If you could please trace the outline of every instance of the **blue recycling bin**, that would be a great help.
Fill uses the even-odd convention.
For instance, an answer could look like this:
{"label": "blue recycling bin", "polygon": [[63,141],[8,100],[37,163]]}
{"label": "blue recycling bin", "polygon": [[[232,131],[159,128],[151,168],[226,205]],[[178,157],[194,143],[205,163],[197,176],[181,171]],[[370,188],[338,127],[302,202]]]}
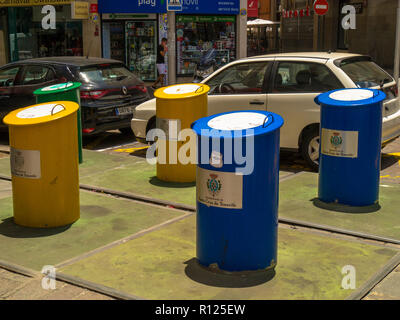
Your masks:
{"label": "blue recycling bin", "polygon": [[[277,261],[277,237],[278,215],[279,169],[280,129],[285,121],[278,115],[263,111],[241,111],[215,115],[197,120],[191,125],[198,137],[198,161],[196,182],[197,188],[197,257],[200,264],[207,267],[217,265],[220,270],[232,272],[268,270],[275,268]],[[241,154],[245,160],[241,159]]]}
{"label": "blue recycling bin", "polygon": [[376,205],[379,201],[379,190],[381,155],[382,121],[382,108],[386,95],[382,91],[371,89],[341,89],[321,94],[314,101],[321,106],[320,160],[319,167],[319,200],[325,203],[333,203],[357,207]]}

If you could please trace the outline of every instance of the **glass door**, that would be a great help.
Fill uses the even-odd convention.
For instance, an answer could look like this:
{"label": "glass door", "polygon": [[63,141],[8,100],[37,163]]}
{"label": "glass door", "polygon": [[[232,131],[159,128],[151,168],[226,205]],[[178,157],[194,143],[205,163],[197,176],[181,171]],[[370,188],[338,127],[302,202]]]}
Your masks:
{"label": "glass door", "polygon": [[155,81],[157,77],[156,60],[156,53],[157,39],[156,34],[157,26],[156,21],[128,21],[126,24],[126,35],[127,65],[131,71],[135,73],[142,81]]}

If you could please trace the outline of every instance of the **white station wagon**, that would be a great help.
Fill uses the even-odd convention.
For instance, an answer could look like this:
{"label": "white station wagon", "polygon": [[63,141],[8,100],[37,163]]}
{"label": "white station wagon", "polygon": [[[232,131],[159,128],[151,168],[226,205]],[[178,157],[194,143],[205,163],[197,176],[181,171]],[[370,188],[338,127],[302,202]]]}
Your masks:
{"label": "white station wagon", "polygon": [[[383,131],[382,144],[385,145],[400,136],[400,108],[396,83],[390,75],[372,61],[370,57],[354,54],[342,53],[311,52],[307,53],[291,53],[260,56],[242,59],[228,64],[215,72],[202,82],[209,85],[211,89],[208,96],[208,114],[211,115],[224,112],[240,110],[267,110],[281,115],[285,119],[285,124],[281,131],[281,149],[298,150],[313,169],[318,168],[319,152],[319,135],[320,107],[314,102],[314,98],[322,92],[343,88],[381,88],[386,94],[388,98],[384,101],[383,118]],[[138,140],[145,140],[147,132],[156,126],[156,100],[154,99],[137,106],[133,114],[131,125],[133,131]]]}

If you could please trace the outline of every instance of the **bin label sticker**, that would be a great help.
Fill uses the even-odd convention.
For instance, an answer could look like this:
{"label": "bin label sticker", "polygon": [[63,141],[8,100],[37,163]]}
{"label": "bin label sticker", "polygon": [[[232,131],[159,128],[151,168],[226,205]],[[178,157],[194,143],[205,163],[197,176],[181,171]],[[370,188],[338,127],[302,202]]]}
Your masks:
{"label": "bin label sticker", "polygon": [[54,115],[64,110],[66,110],[65,109],[64,105],[51,103],[52,104],[45,104],[34,106],[30,108],[25,109],[19,112],[16,116],[21,119],[32,119],[39,118],[47,116]]}
{"label": "bin label sticker", "polygon": [[237,175],[233,172],[222,172],[206,170],[198,167],[197,170],[197,201],[207,206],[217,207],[229,209],[243,209],[243,175]]}
{"label": "bin label sticker", "polygon": [[214,151],[213,150],[210,159],[210,165],[216,168],[221,168],[223,165],[223,156],[220,152]]}
{"label": "bin label sticker", "polygon": [[18,177],[32,179],[41,179],[41,170],[40,151],[36,150],[25,150],[10,148],[10,152],[11,170],[12,175]]}
{"label": "bin label sticker", "polygon": [[342,131],[338,130],[322,129],[321,146],[321,153],[328,156],[340,157],[349,158],[358,158],[358,147],[359,131]]}
{"label": "bin label sticker", "polygon": [[177,141],[178,139],[179,134],[181,130],[181,120],[177,119],[167,119],[157,118],[156,121],[156,127],[164,132],[166,136],[166,140],[173,141]]}

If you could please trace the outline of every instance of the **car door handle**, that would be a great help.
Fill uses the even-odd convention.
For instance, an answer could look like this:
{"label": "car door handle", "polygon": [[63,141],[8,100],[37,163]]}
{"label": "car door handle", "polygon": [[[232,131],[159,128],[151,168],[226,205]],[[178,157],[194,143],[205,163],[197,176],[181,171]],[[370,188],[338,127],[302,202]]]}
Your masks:
{"label": "car door handle", "polygon": [[0,99],[6,99],[10,98],[10,96],[0,95]]}
{"label": "car door handle", "polygon": [[261,101],[252,101],[251,100],[250,105],[265,105],[265,102]]}

